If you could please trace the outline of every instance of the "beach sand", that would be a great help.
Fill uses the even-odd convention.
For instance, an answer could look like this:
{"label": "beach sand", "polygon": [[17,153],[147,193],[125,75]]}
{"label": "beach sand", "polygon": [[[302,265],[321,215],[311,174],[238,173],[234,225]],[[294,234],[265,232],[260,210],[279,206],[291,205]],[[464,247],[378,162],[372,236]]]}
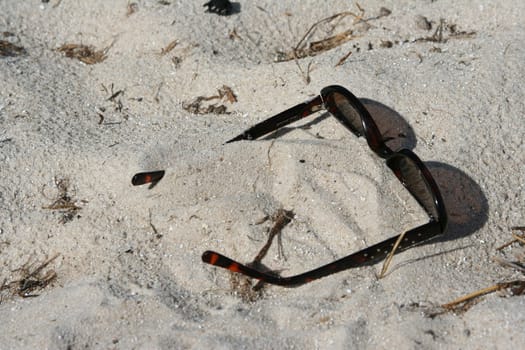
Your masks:
{"label": "beach sand", "polygon": [[[496,263],[494,257],[523,263],[525,251],[518,243],[496,250],[512,238],[513,226],[524,226],[525,117],[525,3],[516,1],[369,1],[359,4],[346,1],[238,1],[229,17],[207,12],[200,2],[143,0],[41,1],[0,0],[0,37],[6,50],[0,59],[0,302],[0,349],[103,349],[380,349],[393,348],[510,349],[525,343],[525,298],[506,289],[474,299],[469,306],[446,312],[439,306],[469,293],[503,282],[525,279],[521,270]],[[266,285],[254,292],[255,281],[201,262],[201,253],[213,249],[246,264],[252,261],[265,242],[278,209],[293,210],[294,217],[274,243],[262,263],[285,277],[312,269],[425,223],[429,219],[363,138],[357,138],[326,113],[317,113],[263,140],[223,144],[252,125],[318,94],[324,86],[341,84],[362,99],[374,118],[389,121],[432,172],[443,195],[450,219],[447,234],[395,256],[385,277],[377,279],[383,263],[347,270],[295,288]],[[162,169],[167,173],[154,187],[130,185],[134,173]],[[61,50],[84,44],[100,54],[80,60]],[[308,57],[283,61],[299,43],[314,44]],[[346,11],[351,13],[313,26],[321,20]],[[17,282],[24,279],[36,285],[34,289]],[[235,94],[219,96],[219,89]],[[315,30],[301,41],[312,25]]]}

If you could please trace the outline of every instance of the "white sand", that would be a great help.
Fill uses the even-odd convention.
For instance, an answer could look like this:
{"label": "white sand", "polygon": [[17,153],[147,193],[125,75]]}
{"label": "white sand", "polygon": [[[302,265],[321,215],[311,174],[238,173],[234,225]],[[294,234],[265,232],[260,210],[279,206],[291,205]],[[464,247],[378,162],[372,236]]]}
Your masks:
{"label": "white sand", "polygon": [[[494,249],[511,238],[510,226],[524,225],[525,103],[525,2],[476,1],[363,1],[366,19],[377,16],[382,5],[391,10],[391,15],[356,26],[347,18],[334,29],[334,34],[353,27],[356,38],[328,52],[298,61],[304,71],[311,62],[311,82],[307,85],[295,62],[274,63],[276,51],[289,51],[314,22],[344,10],[359,12],[355,4],[345,1],[273,1],[241,2],[241,12],[225,17],[204,13],[201,2],[137,0],[138,11],[126,17],[127,1],[0,1],[0,31],[15,34],[1,38],[25,47],[28,55],[0,59],[0,282],[20,278],[19,268],[29,261],[36,264],[57,253],[61,255],[42,271],[55,270],[58,279],[31,298],[5,297],[0,306],[0,348],[100,349],[257,348],[341,349],[358,348],[516,348],[525,342],[525,298],[503,292],[489,294],[464,313],[427,317],[424,311],[495,283],[523,278],[523,274],[495,263],[494,256],[523,261],[523,249],[515,244],[501,253]],[[255,225],[258,220],[282,207],[297,213],[281,234],[286,260],[279,256],[276,241],[263,263],[287,276],[314,268],[423,223],[427,219],[385,165],[367,146],[332,119],[313,116],[292,126],[311,124],[309,129],[294,128],[276,139],[223,145],[225,141],[255,123],[309,98],[330,84],[339,84],[378,105],[374,113],[392,117],[412,129],[415,152],[427,163],[443,192],[451,219],[447,236],[397,255],[386,278],[376,279],[382,264],[341,272],[295,289],[266,285],[255,302],[247,302],[234,284],[244,279],[201,262],[201,253],[209,248],[249,263],[263,245],[271,222]],[[239,102],[225,104],[231,114],[192,115],[181,107],[183,102],[215,94],[223,84],[232,88]],[[66,43],[89,44],[101,49],[112,45],[104,62],[88,66],[53,50]],[[80,209],[72,220],[62,225],[60,212],[46,209],[58,195],[55,179],[69,178],[69,194]],[[134,172],[166,168],[166,176],[152,189],[130,185]],[[449,28],[443,32],[446,43],[415,41],[432,35],[441,18],[472,35],[452,37]],[[418,14],[432,20],[433,30],[426,31],[415,24]],[[109,99],[112,92],[120,91],[121,110]],[[175,39],[179,44],[164,56],[159,52]],[[342,65],[334,67],[349,50],[353,52]],[[381,41],[392,41],[393,48],[380,47]],[[328,36],[320,31],[310,41]],[[228,37],[235,28],[238,38]]]}

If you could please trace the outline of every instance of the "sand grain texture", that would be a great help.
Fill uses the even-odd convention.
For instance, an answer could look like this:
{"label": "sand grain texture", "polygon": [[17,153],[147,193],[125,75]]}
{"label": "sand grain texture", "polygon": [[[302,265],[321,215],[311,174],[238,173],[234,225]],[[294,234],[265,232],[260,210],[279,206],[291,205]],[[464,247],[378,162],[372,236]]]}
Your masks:
{"label": "sand grain texture", "polygon": [[[275,58],[293,48],[313,23],[342,11],[360,12],[356,4],[345,1],[276,1],[240,2],[240,10],[229,17],[206,13],[200,2],[137,0],[131,12],[128,1],[28,1],[0,0],[0,39],[24,48],[0,59],[0,283],[19,279],[20,267],[60,254],[46,269],[56,271],[57,279],[28,299],[3,293],[0,305],[0,349],[42,348],[149,349],[259,349],[512,348],[525,342],[525,297],[503,297],[504,292],[486,296],[464,313],[427,317],[425,312],[465,294],[501,282],[525,277],[492,261],[496,248],[511,238],[510,226],[524,225],[525,103],[525,3],[480,1],[368,1],[362,5],[367,22],[355,23],[351,16],[319,31],[307,40],[314,41],[351,29],[354,38],[316,56],[276,63]],[[426,222],[425,216],[384,164],[365,144],[322,113],[292,125],[276,137],[255,142],[223,143],[252,124],[307,99],[331,83],[344,86],[360,97],[375,117],[387,119],[406,134],[405,143],[425,161],[442,189],[451,219],[447,236],[397,255],[386,278],[377,280],[381,265],[345,271],[298,288],[264,287],[261,293],[247,299],[244,279],[200,262],[201,253],[211,248],[246,263],[252,260],[264,244],[271,221],[258,224],[262,218],[284,207],[297,215],[282,231],[284,260],[274,243],[263,263],[287,276],[318,266]],[[238,102],[215,98],[202,103],[224,105],[226,113],[191,114],[182,105],[200,96],[213,96],[225,85],[231,88]],[[106,53],[104,61],[88,65],[57,50],[64,44],[83,44]],[[133,173],[164,168],[167,175],[153,188],[131,186]],[[71,212],[47,209],[60,197],[81,208]],[[513,244],[505,253],[518,257],[521,248]],[[441,22],[442,35],[432,37]],[[57,185],[67,180],[67,191]]]}

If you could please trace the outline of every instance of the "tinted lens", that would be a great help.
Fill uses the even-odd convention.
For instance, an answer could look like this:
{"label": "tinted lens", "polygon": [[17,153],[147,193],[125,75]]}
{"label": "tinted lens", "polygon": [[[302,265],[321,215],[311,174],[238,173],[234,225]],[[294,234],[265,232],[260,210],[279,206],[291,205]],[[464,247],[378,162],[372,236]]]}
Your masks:
{"label": "tinted lens", "polygon": [[388,160],[388,165],[413,196],[427,212],[431,217],[437,220],[439,216],[430,185],[427,182],[422,168],[412,159],[405,155],[401,154],[396,154],[393,158]]}
{"label": "tinted lens", "polygon": [[333,105],[335,108],[335,110],[331,109],[330,112],[342,123],[353,132],[360,136],[364,134],[363,130],[361,117],[357,110],[351,105],[347,97],[337,92],[335,92],[330,95],[329,99],[333,99]]}

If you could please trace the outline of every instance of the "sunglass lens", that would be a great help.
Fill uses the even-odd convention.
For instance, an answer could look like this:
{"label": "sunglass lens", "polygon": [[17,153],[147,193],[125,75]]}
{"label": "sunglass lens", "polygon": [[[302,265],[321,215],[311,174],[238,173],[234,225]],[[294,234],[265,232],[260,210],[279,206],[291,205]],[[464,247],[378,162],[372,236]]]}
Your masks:
{"label": "sunglass lens", "polygon": [[347,97],[340,93],[335,92],[328,97],[333,100],[332,106],[334,106],[330,111],[337,119],[353,132],[359,136],[363,135],[363,129],[361,117],[358,111],[354,108],[350,102]]}
{"label": "sunglass lens", "polygon": [[418,165],[416,161],[405,155],[398,153],[387,161],[388,166],[393,170],[396,175],[414,197],[433,219],[439,219],[439,216],[432,191],[432,190],[425,177],[423,169],[424,165]]}

